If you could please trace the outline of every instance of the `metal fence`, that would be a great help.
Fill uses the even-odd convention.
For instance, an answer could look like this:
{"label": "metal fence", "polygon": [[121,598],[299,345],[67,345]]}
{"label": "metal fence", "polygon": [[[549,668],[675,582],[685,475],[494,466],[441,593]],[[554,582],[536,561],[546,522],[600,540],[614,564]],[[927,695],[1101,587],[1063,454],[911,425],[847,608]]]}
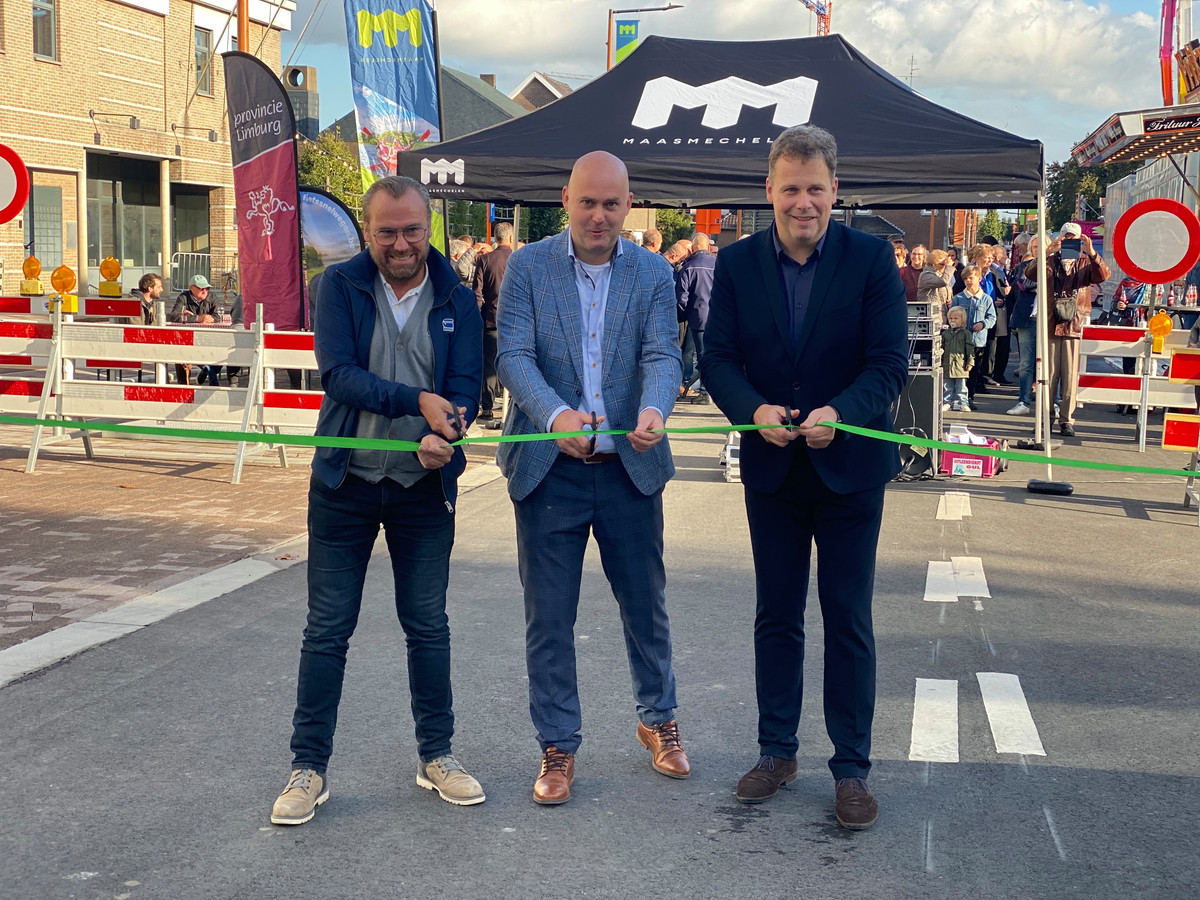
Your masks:
{"label": "metal fence", "polygon": [[238,258],[236,253],[220,254],[178,252],[172,255],[168,282],[166,286],[167,291],[174,293],[184,290],[195,275],[202,275],[217,289],[236,293],[238,289]]}

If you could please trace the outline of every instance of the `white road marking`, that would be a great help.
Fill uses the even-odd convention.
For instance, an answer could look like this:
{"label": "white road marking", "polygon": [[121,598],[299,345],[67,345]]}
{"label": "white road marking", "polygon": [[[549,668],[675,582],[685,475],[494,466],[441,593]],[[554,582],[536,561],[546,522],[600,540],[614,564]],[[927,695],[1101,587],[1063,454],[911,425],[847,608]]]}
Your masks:
{"label": "white road marking", "polygon": [[977,676],[997,752],[1045,756],[1045,752],[1017,675],[1012,674],[980,672]]}
{"label": "white road marking", "polygon": [[974,610],[982,612],[983,610],[983,605],[981,601],[977,599],[974,602]]}
{"label": "white road marking", "polygon": [[926,823],[924,844],[925,868],[926,872],[933,872],[932,841],[932,821],[927,819]]}
{"label": "white road marking", "polygon": [[951,557],[953,565],[958,596],[990,598],[990,594],[984,572],[981,558],[975,557]]}
{"label": "white road marking", "polygon": [[940,762],[959,762],[958,709],[958,681],[952,680],[916,678],[916,685],[909,759],[915,761]]}
{"label": "white road marking", "polygon": [[1053,841],[1060,859],[1066,860],[1067,856],[1058,834],[1051,810],[1044,804],[1043,810],[1051,835]]}
{"label": "white road marking", "polygon": [[958,602],[957,586],[952,562],[940,561],[929,561],[928,566],[924,600],[930,602]]}
{"label": "white road marking", "polygon": [[943,520],[959,521],[966,517],[972,516],[969,492],[946,492],[939,500],[936,519]]}
{"label": "white road marking", "polygon": [[991,598],[983,568],[981,557],[952,557],[950,561],[929,561],[928,566],[924,600],[931,602],[956,602],[962,596],[977,598]]}

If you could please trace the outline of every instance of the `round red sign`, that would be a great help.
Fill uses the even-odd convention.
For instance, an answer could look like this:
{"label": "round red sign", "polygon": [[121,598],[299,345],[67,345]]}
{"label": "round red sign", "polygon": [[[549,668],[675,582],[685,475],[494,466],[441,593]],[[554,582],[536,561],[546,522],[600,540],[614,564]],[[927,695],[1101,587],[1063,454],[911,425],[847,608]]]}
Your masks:
{"label": "round red sign", "polygon": [[30,188],[30,182],[28,170],[18,154],[7,146],[0,144],[0,223],[8,222],[20,214],[28,199]]}
{"label": "round red sign", "polygon": [[1150,284],[1166,284],[1182,278],[1200,259],[1200,220],[1190,208],[1178,201],[1162,198],[1155,198],[1136,203],[1120,217],[1113,232],[1113,256],[1122,271],[1142,282]]}

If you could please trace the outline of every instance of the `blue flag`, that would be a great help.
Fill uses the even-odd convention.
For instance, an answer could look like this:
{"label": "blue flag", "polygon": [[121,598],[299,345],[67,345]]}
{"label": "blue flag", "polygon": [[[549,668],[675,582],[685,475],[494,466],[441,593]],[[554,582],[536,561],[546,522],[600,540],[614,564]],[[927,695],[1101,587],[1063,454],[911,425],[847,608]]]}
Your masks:
{"label": "blue flag", "polygon": [[379,177],[396,173],[399,153],[440,141],[435,41],[430,0],[345,0],[350,62],[364,190]]}

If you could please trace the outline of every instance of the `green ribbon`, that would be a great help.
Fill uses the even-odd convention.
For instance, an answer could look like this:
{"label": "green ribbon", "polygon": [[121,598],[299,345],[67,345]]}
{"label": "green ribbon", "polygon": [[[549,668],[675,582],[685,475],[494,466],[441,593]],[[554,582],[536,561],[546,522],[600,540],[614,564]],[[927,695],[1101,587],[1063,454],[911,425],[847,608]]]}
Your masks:
{"label": "green ribbon", "polygon": [[[0,415],[0,424],[38,426],[203,440],[297,446],[387,450],[416,452],[421,447],[418,442],[312,435],[274,434],[130,425],[63,419],[40,419],[28,417]],[[1197,473],[1191,470],[1108,463],[1008,450],[923,438],[840,423],[825,422],[821,424],[849,434],[900,444],[1028,463],[1137,474],[1194,477]],[[630,430],[614,429],[524,434],[502,434],[468,437],[449,443],[456,446],[516,443],[604,435],[620,436],[629,434]],[[788,426],[747,424],[664,428],[655,432],[671,435],[700,434],[726,435],[729,431],[747,432]]]}

